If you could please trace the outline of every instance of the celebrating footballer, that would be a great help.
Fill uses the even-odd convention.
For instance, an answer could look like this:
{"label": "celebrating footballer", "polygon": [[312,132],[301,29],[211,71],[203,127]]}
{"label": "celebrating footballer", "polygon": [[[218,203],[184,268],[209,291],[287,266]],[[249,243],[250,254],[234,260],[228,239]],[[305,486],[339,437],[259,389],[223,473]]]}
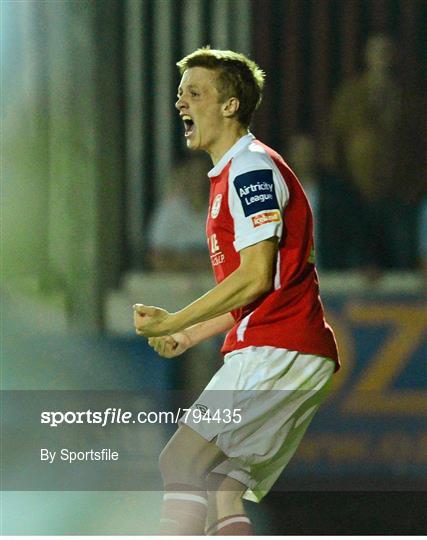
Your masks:
{"label": "celebrating footballer", "polygon": [[333,331],[326,322],[320,297],[314,257],[312,212],[299,181],[280,155],[258,140],[249,130],[252,117],[261,100],[265,75],[252,60],[236,52],[201,48],[176,63],[181,75],[176,106],[184,125],[187,148],[206,151],[214,164],[209,173],[210,193],[206,230],[209,252],[217,286],[175,314],[158,307],[134,304],[134,321],[137,334],[149,338],[149,345],[163,357],[172,358],[216,334],[227,332],[223,347],[224,363],[192,406],[209,414],[225,408],[231,411],[239,410],[239,421],[195,421],[195,415],[186,415],[159,457],[165,490],[160,529],[162,535],[251,535],[253,531],[243,506],[243,499],[259,501],[267,494],[296,450],[312,418],[327,394],[333,374],[340,366]]}

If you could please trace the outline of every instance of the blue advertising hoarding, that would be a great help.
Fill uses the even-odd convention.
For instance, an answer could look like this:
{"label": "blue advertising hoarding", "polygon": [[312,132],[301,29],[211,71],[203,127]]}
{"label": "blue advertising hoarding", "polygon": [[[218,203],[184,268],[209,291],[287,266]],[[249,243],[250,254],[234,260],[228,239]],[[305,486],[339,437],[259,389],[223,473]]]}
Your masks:
{"label": "blue advertising hoarding", "polygon": [[420,483],[427,480],[427,314],[425,302],[418,297],[401,297],[380,295],[368,298],[356,297],[329,298],[326,302],[328,320],[336,332],[342,364],[341,370],[336,374],[332,390],[326,404],[321,407],[286,472],[286,476],[313,475],[341,476],[350,475],[374,475],[388,477],[413,477]]}

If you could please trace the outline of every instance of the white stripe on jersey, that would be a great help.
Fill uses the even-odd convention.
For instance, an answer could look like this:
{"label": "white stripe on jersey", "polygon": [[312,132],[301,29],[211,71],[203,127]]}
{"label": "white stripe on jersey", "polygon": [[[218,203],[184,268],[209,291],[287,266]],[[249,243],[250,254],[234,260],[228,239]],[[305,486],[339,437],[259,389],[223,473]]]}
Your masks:
{"label": "white stripe on jersey", "polygon": [[276,272],[274,280],[274,289],[277,290],[281,288],[280,273],[280,251],[278,251],[277,255]]}
{"label": "white stripe on jersey", "polygon": [[240,341],[244,341],[244,335],[248,325],[249,321],[250,318],[253,312],[252,312],[247,315],[247,316],[243,318],[237,329],[237,340]]}

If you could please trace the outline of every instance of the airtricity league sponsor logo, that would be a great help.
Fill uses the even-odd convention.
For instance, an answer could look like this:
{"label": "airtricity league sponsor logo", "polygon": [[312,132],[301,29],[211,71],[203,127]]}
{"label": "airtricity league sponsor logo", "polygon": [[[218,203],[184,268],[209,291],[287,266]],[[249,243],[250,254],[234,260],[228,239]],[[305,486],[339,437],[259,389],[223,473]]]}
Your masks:
{"label": "airtricity league sponsor logo", "polygon": [[234,185],[241,202],[244,213],[246,217],[250,216],[259,212],[269,210],[277,210],[279,207],[275,192],[273,177],[273,173],[270,168],[265,170],[257,170],[248,172],[237,176],[234,180]]}

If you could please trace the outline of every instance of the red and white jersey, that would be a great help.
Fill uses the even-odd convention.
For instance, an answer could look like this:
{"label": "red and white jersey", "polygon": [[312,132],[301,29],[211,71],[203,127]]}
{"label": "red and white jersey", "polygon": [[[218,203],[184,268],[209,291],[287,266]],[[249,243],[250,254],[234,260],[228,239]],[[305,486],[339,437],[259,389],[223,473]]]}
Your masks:
{"label": "red and white jersey", "polygon": [[339,364],[336,343],[332,330],[326,322],[319,294],[318,281],[314,263],[313,228],[312,212],[303,190],[296,176],[277,153],[255,139],[252,134],[247,134],[234,145],[208,174],[211,181],[210,201],[207,223],[207,236],[211,260],[217,284],[240,266],[240,250],[275,236],[280,239],[272,290],[249,305],[232,312],[236,323],[227,335],[222,349],[223,353],[250,346],[271,346],[331,358]]}

